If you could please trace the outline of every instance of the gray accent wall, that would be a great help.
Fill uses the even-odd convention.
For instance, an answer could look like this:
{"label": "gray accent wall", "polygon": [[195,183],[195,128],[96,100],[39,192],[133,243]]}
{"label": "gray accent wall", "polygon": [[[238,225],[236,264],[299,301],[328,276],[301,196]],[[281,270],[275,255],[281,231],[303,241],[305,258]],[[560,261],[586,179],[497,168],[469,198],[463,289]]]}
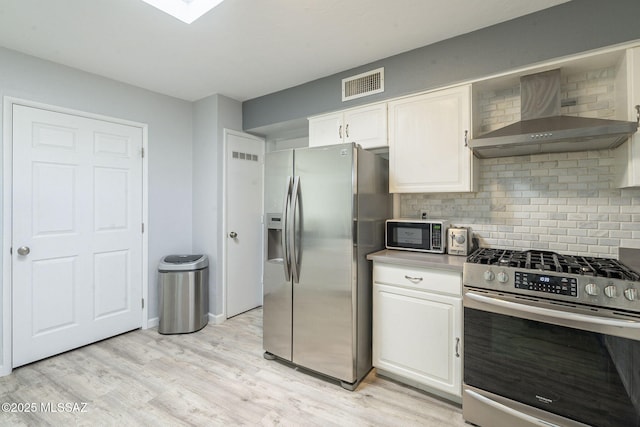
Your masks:
{"label": "gray accent wall", "polygon": [[[630,41],[640,39],[640,0],[574,0],[567,3],[506,22],[397,55],[301,85],[243,102],[243,129],[266,134],[272,129],[282,130],[282,126],[276,127],[272,125],[288,122],[293,126],[303,126],[308,116],[339,110],[484,77],[493,74],[551,59]],[[341,102],[341,79],[373,69],[385,66],[385,89],[383,93],[361,98],[348,102]]]}

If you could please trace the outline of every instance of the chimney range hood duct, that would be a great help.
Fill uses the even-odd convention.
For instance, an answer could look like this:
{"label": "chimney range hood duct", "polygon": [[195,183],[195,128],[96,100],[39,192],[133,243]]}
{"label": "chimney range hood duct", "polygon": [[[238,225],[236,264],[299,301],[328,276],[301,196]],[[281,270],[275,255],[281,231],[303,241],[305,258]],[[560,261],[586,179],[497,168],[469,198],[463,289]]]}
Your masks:
{"label": "chimney range hood duct", "polygon": [[[521,121],[515,123],[473,139],[469,141],[469,147],[478,158],[487,158],[546,153],[594,150],[615,148],[626,141],[638,129],[638,122],[577,117],[560,115],[560,68],[545,72],[521,77]],[[636,107],[640,118],[640,105]]]}

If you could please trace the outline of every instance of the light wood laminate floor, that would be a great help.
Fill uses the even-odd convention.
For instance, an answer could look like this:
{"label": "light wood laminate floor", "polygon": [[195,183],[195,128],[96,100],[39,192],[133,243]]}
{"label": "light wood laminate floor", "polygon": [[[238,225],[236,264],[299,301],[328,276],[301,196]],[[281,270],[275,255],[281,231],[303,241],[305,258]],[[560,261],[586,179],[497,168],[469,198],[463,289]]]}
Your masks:
{"label": "light wood laminate floor", "polygon": [[[279,362],[264,360],[262,346],[262,309],[256,309],[225,321],[222,325],[209,325],[199,332],[179,335],[159,335],[156,329],[135,331],[15,369],[11,375],[0,378],[0,403],[5,404],[0,415],[0,424],[13,426],[68,425],[96,426],[101,425],[160,425],[231,426],[238,425],[297,426],[465,426],[459,407],[422,392],[379,377],[372,371],[354,392],[347,391],[337,384],[306,373]],[[6,403],[23,412],[6,412]]]}

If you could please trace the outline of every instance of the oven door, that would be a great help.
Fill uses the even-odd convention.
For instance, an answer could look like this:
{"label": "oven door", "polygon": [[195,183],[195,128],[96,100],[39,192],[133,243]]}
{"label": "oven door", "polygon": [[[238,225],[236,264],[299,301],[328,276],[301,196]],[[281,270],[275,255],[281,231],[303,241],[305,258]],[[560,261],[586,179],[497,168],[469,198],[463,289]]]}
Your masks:
{"label": "oven door", "polygon": [[640,318],[613,312],[472,289],[464,289],[464,370],[463,411],[466,420],[482,426],[587,425],[610,427],[640,427]]}

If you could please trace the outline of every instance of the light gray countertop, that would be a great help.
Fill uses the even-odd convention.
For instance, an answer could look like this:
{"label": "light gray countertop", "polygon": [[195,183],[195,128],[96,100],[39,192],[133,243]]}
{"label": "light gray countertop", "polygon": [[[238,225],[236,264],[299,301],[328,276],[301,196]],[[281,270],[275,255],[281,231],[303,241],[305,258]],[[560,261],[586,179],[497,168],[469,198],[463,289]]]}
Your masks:
{"label": "light gray countertop", "polygon": [[462,272],[466,257],[442,254],[438,254],[386,249],[376,252],[367,255],[367,259],[376,262],[395,264],[411,267],[430,268],[436,268]]}

